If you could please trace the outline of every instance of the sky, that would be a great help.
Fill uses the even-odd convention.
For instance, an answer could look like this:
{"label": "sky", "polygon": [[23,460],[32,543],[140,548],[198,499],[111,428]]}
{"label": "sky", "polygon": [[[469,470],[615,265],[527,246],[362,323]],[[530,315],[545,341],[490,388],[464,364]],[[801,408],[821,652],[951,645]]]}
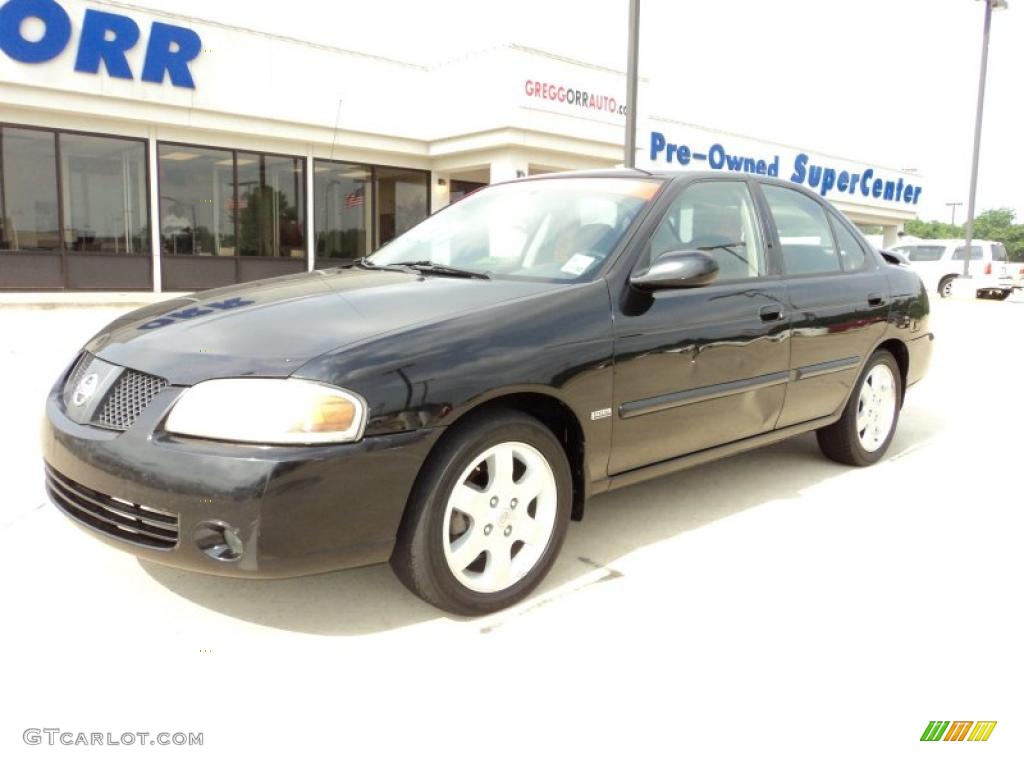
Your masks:
{"label": "sky", "polygon": [[[949,202],[967,203],[984,6],[974,0],[641,0],[640,71],[652,83],[650,99],[661,103],[639,106],[640,115],[649,110],[691,123],[895,168],[915,168],[926,178],[918,216],[950,220]],[[509,41],[620,70],[625,68],[628,0],[371,0],[291,0],[286,4],[232,0],[140,0],[139,5],[425,64],[436,63]],[[1018,138],[1024,133],[1021,78],[1024,73],[1024,0],[1009,0],[1011,8],[993,13],[977,208],[1011,207],[1024,219],[1024,162]],[[966,205],[957,208],[957,224],[965,217]]]}

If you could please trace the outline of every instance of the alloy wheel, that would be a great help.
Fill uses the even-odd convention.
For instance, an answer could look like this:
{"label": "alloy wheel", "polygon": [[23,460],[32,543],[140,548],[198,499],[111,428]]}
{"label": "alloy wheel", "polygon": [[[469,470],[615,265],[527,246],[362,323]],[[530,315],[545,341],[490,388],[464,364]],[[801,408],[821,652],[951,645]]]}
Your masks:
{"label": "alloy wheel", "polygon": [[897,396],[895,378],[888,365],[880,363],[874,366],[864,380],[859,395],[856,419],[856,428],[859,441],[864,450],[870,452],[876,451],[886,442],[895,420],[897,405]]}
{"label": "alloy wheel", "polygon": [[462,585],[476,592],[490,593],[507,589],[524,578],[540,560],[551,538],[555,526],[557,507],[557,488],[554,473],[542,453],[528,444],[517,442],[503,442],[489,448],[472,460],[461,474],[447,501],[442,529],[445,559],[452,573]]}

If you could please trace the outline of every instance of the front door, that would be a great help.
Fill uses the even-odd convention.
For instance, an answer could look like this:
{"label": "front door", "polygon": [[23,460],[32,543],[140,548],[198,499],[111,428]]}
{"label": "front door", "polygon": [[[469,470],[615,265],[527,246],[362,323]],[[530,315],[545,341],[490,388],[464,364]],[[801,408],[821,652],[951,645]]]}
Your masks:
{"label": "front door", "polygon": [[648,297],[634,296],[615,318],[614,430],[609,473],[614,474],[773,430],[783,405],[789,372],[789,321],[785,311],[786,293],[766,242],[749,184],[738,180],[699,180],[686,185],[670,203],[652,236],[637,256],[634,272],[665,251],[701,250],[713,256],[720,264],[717,279],[708,286],[659,291]]}

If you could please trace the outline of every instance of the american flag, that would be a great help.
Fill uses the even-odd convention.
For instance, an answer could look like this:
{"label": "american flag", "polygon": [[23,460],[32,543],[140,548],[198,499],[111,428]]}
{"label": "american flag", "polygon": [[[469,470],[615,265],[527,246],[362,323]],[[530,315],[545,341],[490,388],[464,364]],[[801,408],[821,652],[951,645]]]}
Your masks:
{"label": "american flag", "polygon": [[227,209],[230,211],[236,211],[248,209],[248,200],[245,198],[232,197],[227,202]]}
{"label": "american flag", "polygon": [[362,206],[364,203],[364,196],[362,192],[351,192],[345,195],[344,202],[345,208],[350,208]]}

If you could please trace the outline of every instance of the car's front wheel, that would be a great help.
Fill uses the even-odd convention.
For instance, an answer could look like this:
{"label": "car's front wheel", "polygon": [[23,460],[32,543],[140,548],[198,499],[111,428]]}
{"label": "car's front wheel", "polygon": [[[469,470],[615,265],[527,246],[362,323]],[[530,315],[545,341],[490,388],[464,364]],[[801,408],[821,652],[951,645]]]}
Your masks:
{"label": "car's front wheel", "polygon": [[938,286],[938,293],[941,298],[947,298],[952,297],[954,277],[952,276],[945,276],[940,282]]}
{"label": "car's front wheel", "polygon": [[875,463],[884,455],[892,440],[898,421],[902,396],[902,385],[900,369],[893,355],[885,350],[879,350],[872,355],[860,377],[839,421],[817,431],[818,446],[826,456],[834,461],[855,466],[865,466]]}
{"label": "car's front wheel", "polygon": [[422,469],[409,502],[390,564],[402,582],[422,599],[444,610],[465,615],[479,615],[499,610],[520,601],[540,583],[553,563],[564,539],[572,502],[571,470],[561,444],[543,424],[528,415],[513,411],[493,411],[454,426]]}

